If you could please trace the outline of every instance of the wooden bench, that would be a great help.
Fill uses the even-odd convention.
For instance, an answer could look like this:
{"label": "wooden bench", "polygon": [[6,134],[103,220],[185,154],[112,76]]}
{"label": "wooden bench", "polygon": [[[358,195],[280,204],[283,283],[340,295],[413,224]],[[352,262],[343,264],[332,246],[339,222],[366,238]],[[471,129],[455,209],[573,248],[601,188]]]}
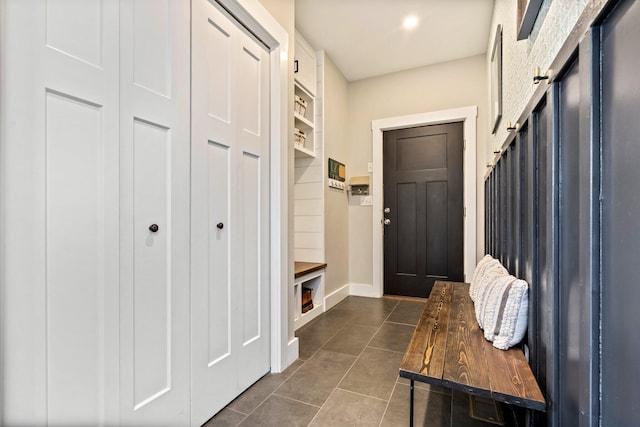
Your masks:
{"label": "wooden bench", "polygon": [[473,302],[469,297],[469,284],[437,281],[434,285],[400,367],[400,376],[410,380],[410,425],[413,426],[414,381],[437,385],[510,404],[540,411],[546,411],[545,400],[521,348],[512,348],[506,351],[495,348],[485,338],[477,322]]}

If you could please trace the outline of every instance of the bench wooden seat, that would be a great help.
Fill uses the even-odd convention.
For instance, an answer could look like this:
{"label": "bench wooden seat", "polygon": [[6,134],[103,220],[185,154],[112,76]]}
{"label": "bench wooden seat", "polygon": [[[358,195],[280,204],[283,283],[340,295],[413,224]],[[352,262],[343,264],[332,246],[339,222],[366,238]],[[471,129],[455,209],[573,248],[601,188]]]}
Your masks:
{"label": "bench wooden seat", "polygon": [[469,284],[461,283],[437,281],[434,285],[400,367],[400,376],[410,380],[411,394],[411,425],[413,425],[413,391],[414,381],[437,385],[539,411],[546,411],[545,400],[528,363],[521,349],[515,347],[505,351],[493,347],[491,343],[485,339],[476,319],[474,306],[469,294]]}
{"label": "bench wooden seat", "polygon": [[303,262],[295,261],[294,266],[294,277],[297,278],[313,272],[321,270],[327,267],[327,263],[321,263]]}

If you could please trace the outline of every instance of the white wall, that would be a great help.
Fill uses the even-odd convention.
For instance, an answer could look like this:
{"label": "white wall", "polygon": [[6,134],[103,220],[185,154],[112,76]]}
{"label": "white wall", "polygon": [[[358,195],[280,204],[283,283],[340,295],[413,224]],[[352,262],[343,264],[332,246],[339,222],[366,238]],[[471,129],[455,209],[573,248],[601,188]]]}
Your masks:
{"label": "white wall", "polygon": [[[477,159],[477,257],[484,255],[484,215],[483,178],[485,171],[485,149],[488,131],[487,70],[484,54],[473,57],[400,72],[350,83],[348,93],[348,116],[349,120],[348,141],[348,176],[367,175],[367,163],[372,160],[371,120],[412,114],[423,113],[476,105],[478,109],[477,142],[479,155]],[[372,206],[359,206],[357,198],[353,198],[349,207],[349,283],[371,285],[373,281],[372,240]]]}
{"label": "white wall", "polygon": [[[546,72],[573,27],[590,0],[563,0],[557,1],[545,0],[530,37],[526,40],[516,41],[516,30],[517,1],[509,0],[495,0],[491,35],[489,39],[486,60],[487,71],[490,65],[491,53],[497,25],[503,25],[503,116],[495,135],[490,135],[485,151],[486,161],[492,161],[494,157],[492,150],[495,146],[501,146],[507,137],[506,121],[515,123],[533,94],[536,87],[532,82],[533,73],[536,66],[541,67],[542,72]],[[487,98],[486,109],[490,105]]]}
{"label": "white wall", "polygon": [[347,175],[350,175],[349,142],[347,137],[349,125],[348,82],[330,58],[325,53],[324,58],[324,141],[325,155],[323,160],[324,164],[325,228],[325,258],[328,265],[326,272],[325,293],[328,295],[349,283],[349,225],[348,218],[349,212],[347,191],[336,190],[328,187],[327,166],[327,159],[332,158],[347,165]]}

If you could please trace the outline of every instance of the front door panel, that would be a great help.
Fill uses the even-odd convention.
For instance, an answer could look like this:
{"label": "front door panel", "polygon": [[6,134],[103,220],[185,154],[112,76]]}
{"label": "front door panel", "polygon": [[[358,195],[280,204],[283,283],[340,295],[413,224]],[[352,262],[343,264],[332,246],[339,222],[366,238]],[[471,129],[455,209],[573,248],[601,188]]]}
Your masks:
{"label": "front door panel", "polygon": [[462,171],[462,123],[453,123],[384,132],[383,144],[384,156],[384,206],[390,210],[384,216],[390,223],[385,226],[384,249],[385,293],[402,295],[427,297],[436,279],[463,281],[463,224],[462,191],[463,186]]}

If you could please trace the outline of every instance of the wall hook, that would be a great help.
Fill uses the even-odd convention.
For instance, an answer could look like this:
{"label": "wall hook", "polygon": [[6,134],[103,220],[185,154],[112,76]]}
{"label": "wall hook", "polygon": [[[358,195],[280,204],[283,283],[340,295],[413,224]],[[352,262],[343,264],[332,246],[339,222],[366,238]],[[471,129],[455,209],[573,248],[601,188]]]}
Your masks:
{"label": "wall hook", "polygon": [[553,71],[549,69],[544,75],[541,74],[541,70],[539,66],[537,66],[534,71],[533,82],[534,84],[538,84],[543,80],[547,80],[548,84],[550,82],[550,78]]}

